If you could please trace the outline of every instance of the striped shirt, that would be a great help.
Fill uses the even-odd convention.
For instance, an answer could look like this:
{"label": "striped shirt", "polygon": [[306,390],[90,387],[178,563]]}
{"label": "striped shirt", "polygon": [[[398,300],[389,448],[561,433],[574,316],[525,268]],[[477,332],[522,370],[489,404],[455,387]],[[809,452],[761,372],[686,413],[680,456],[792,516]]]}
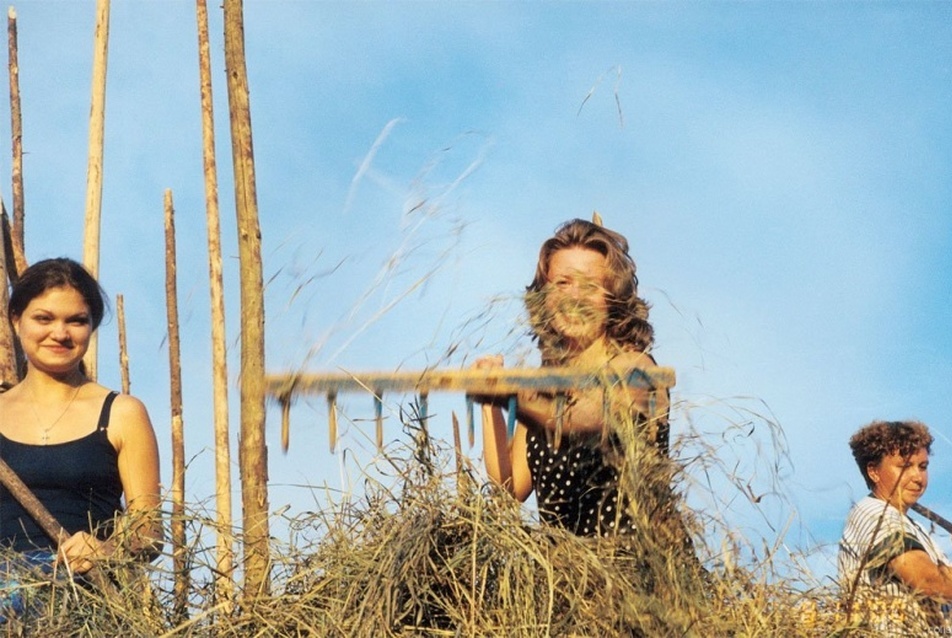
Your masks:
{"label": "striped shirt", "polygon": [[[901,581],[889,567],[889,563],[895,558],[909,551],[923,550],[936,565],[948,565],[948,561],[927,532],[911,518],[883,500],[868,495],[854,505],[848,515],[839,548],[838,561],[839,580],[844,592],[852,592],[855,586],[860,599],[880,598],[910,601],[913,589]],[[906,611],[918,616],[923,610],[906,604]]]}

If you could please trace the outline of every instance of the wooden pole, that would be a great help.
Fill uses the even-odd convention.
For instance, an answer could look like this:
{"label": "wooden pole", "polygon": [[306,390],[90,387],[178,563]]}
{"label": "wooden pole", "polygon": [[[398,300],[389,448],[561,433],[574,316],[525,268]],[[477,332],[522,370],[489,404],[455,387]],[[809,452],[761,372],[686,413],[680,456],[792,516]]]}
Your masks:
{"label": "wooden pole", "polygon": [[244,46],[243,0],[224,0],[224,41],[231,130],[239,247],[241,304],[241,350],[240,393],[241,417],[239,462],[241,479],[243,514],[245,597],[252,599],[270,594],[267,446],[265,437],[264,348],[264,315],[260,228],[258,218],[249,96]]}
{"label": "wooden pole", "polygon": [[208,29],[208,14],[205,0],[196,0],[199,49],[205,195],[208,237],[212,346],[212,374],[217,520],[216,593],[220,602],[230,601],[234,594],[234,548],[231,530],[233,523],[231,491],[231,463],[228,404],[227,354],[223,284],[220,218],[215,147],[210,52]]}
{"label": "wooden pole", "polygon": [[7,282],[16,283],[20,272],[26,267],[24,247],[22,182],[22,141],[18,74],[16,16],[14,9],[10,7],[8,14],[8,44],[13,155],[12,170],[14,205],[14,219],[12,223],[0,198],[0,308],[3,312],[0,322],[0,391],[19,382],[19,361],[22,355],[10,324],[5,315],[9,302]]}
{"label": "wooden pole", "polygon": [[187,617],[189,576],[185,553],[186,548],[184,510],[185,456],[182,408],[180,345],[178,322],[176,272],[176,257],[173,202],[171,190],[166,190],[164,199],[166,256],[166,295],[170,370],[172,457],[173,472],[171,493],[172,503],[171,535],[174,579],[173,590],[173,613],[179,623]]}
{"label": "wooden pole", "polygon": [[14,265],[17,275],[27,268],[24,239],[24,194],[22,172],[22,124],[19,82],[18,53],[16,15],[15,9],[11,6],[8,10],[8,46],[11,119],[12,159],[11,169],[13,214],[11,233],[11,243],[15,261]]}
{"label": "wooden pole", "polygon": [[[16,384],[19,380],[17,356],[18,349],[12,326],[7,318],[7,312],[9,297],[7,282],[9,278],[7,266],[9,253],[5,250],[0,249],[0,310],[2,314],[0,318],[0,390],[4,390]],[[3,222],[0,226],[1,243],[6,244],[6,239],[9,235],[9,226]],[[3,221],[7,219],[6,210],[1,210],[0,217]]]}
{"label": "wooden pole", "polygon": [[[110,0],[97,0],[92,79],[87,177],[87,185],[84,234],[84,264],[91,274],[98,279],[99,270],[100,223],[101,215],[104,126],[109,20]],[[97,358],[98,340],[95,331],[91,337],[88,351],[84,360],[88,377],[95,381],[97,377]]]}
{"label": "wooden pole", "polygon": [[929,508],[917,502],[912,505],[911,508],[912,509],[947,532],[952,534],[952,522],[938,514]]}
{"label": "wooden pole", "polygon": [[119,350],[119,359],[122,393],[126,394],[130,394],[129,360],[127,347],[126,326],[124,304],[124,298],[122,294],[118,294],[116,299],[117,307],[117,311]]}

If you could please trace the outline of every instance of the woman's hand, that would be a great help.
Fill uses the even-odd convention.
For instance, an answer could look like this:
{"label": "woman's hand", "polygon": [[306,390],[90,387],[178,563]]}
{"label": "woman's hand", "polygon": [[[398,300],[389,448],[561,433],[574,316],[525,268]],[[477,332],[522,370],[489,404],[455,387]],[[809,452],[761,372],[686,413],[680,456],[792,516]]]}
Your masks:
{"label": "woman's hand", "polygon": [[[504,367],[504,357],[500,354],[482,356],[476,359],[470,369],[477,370],[487,370],[500,369]],[[505,406],[508,401],[508,396],[485,394],[470,394],[470,398],[477,403],[487,405]]]}
{"label": "woman's hand", "polygon": [[477,358],[472,366],[472,369],[495,369],[504,367],[504,357],[500,354],[496,354],[494,355],[488,355]]}
{"label": "woman's hand", "polygon": [[71,573],[78,574],[87,573],[98,562],[108,558],[115,552],[115,544],[111,541],[102,541],[86,532],[77,532],[62,542],[59,547],[57,558],[57,562],[66,566]]}

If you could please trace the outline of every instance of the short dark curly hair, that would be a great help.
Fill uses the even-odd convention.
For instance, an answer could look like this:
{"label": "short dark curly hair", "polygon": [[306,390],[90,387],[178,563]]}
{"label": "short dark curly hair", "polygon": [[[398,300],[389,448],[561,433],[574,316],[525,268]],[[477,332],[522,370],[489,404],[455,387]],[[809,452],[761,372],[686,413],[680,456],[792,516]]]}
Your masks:
{"label": "short dark curly hair", "polygon": [[878,464],[885,456],[896,453],[902,456],[910,456],[920,449],[925,448],[927,453],[931,454],[931,445],[934,439],[926,425],[919,421],[875,421],[858,430],[850,439],[849,443],[853,456],[868,487],[874,487],[867,470],[868,466]]}

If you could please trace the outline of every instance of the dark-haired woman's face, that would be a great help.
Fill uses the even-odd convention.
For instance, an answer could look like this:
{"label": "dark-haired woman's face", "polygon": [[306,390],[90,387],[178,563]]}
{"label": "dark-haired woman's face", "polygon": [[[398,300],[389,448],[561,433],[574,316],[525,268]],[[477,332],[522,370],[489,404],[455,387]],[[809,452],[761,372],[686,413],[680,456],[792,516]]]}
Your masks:
{"label": "dark-haired woman's face", "polygon": [[551,255],[548,266],[545,305],[554,330],[576,351],[583,350],[605,334],[608,308],[605,286],[608,274],[605,256],[596,251],[580,247],[559,249]]}
{"label": "dark-haired woman's face", "polygon": [[89,308],[80,292],[71,287],[55,287],[32,299],[21,315],[13,318],[13,324],[19,338],[24,354],[32,367],[53,374],[65,374],[78,367],[88,348],[93,329]]}

